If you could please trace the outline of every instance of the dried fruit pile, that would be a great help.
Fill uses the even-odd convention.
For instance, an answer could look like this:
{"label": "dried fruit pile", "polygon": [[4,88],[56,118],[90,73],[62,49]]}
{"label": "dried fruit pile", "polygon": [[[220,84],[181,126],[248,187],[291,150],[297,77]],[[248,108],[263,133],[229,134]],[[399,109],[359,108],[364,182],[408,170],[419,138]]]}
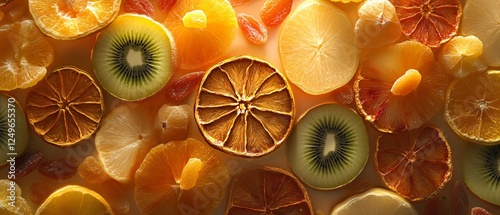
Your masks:
{"label": "dried fruit pile", "polygon": [[495,0],[112,0],[44,0],[0,0],[0,214],[40,215],[45,214],[203,214],[251,215],[256,214],[334,215],[500,214],[500,45],[500,3]]}

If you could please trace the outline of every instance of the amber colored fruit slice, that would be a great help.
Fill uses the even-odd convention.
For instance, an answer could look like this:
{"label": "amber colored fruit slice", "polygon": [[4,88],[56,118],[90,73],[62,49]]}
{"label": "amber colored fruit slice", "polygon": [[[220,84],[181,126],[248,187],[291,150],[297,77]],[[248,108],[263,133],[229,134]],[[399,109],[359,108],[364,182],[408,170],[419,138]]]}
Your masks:
{"label": "amber colored fruit slice", "polygon": [[310,200],[306,190],[297,178],[285,170],[274,167],[265,166],[263,167],[255,167],[244,171],[234,178],[231,184],[230,191],[226,208],[226,215],[251,215],[274,214],[314,215]]}
{"label": "amber colored fruit slice", "polygon": [[206,140],[213,147],[230,154],[247,157],[256,157],[266,155],[280,146],[291,131],[295,112],[295,104],[291,89],[285,78],[277,70],[268,63],[250,56],[239,56],[221,62],[207,71],[199,89],[195,103],[195,117],[198,127]]}
{"label": "amber colored fruit slice", "polygon": [[77,169],[78,173],[78,175],[86,181],[92,184],[101,184],[111,178],[107,175],[102,166],[96,158],[92,156],[88,156],[80,163]]}
{"label": "amber colored fruit slice", "polygon": [[394,135],[390,134],[386,134],[379,136],[376,144],[375,161],[375,167],[377,171],[382,178],[387,187],[388,187],[411,201],[421,201],[435,196],[446,184],[451,179],[452,173],[452,167],[451,150],[449,145],[442,132],[437,128],[429,126],[424,126],[418,129],[406,132],[402,132]]}
{"label": "amber colored fruit slice", "polygon": [[310,0],[302,2],[293,13],[286,19],[282,25],[278,40],[278,50],[281,61],[284,68],[284,73],[292,84],[297,86],[306,93],[314,95],[323,94],[330,92],[348,83],[352,78],[356,72],[358,65],[359,57],[355,39],[354,29],[346,13],[335,6],[331,2],[323,0]]}
{"label": "amber colored fruit slice", "polygon": [[[0,214],[5,215],[32,215],[33,213],[29,204],[22,196],[22,191],[20,187],[13,181],[5,179],[0,179],[0,196],[3,196],[0,200]],[[14,201],[10,201],[11,195],[14,199],[15,197]]]}
{"label": "amber colored fruit slice", "polygon": [[[164,25],[172,32],[177,49],[177,66],[183,69],[194,69],[206,66],[221,57],[229,48],[236,36],[237,24],[235,13],[229,1],[225,0],[184,0],[178,2],[172,7],[168,13]],[[203,25],[194,24],[202,17],[206,18]]]}
{"label": "amber colored fruit slice", "polygon": [[96,130],[99,124],[104,111],[104,103],[102,93],[99,87],[92,78],[84,71],[75,67],[69,66],[59,68],[49,74],[41,81],[28,93],[26,101],[26,115],[29,123],[32,127],[34,131],[46,141],[57,146],[70,146],[82,140],[90,137]]}
{"label": "amber colored fruit slice", "polygon": [[462,37],[464,36],[454,36],[451,40],[444,44],[437,57],[439,63],[442,67],[444,71],[452,75],[457,78],[463,78],[472,73],[484,72],[488,68],[481,58],[483,53],[483,43],[477,37],[473,36]]}
{"label": "amber colored fruit slice", "polygon": [[107,214],[112,215],[113,211],[107,202],[102,196],[95,192],[87,188],[81,186],[75,185],[68,185],[53,192],[36,211],[36,215],[66,215],[71,214],[86,215]]}
{"label": "amber colored fruit slice", "polygon": [[359,8],[358,13],[359,18],[355,25],[355,34],[358,47],[363,48],[370,47],[377,48],[396,41],[400,38],[402,31],[394,6],[387,0],[370,0],[372,1],[367,1]]}
{"label": "amber colored fruit slice", "polygon": [[47,72],[47,67],[53,62],[54,56],[54,51],[51,45],[37,27],[34,20],[25,20],[3,25],[0,28],[0,51],[0,60],[3,64],[0,64],[0,90],[4,91],[8,91],[20,88],[26,88],[31,87],[43,79]]}
{"label": "amber colored fruit slice", "polygon": [[115,19],[120,10],[121,0],[74,0],[70,1],[48,0],[43,1],[35,0],[29,0],[29,9],[34,20],[42,32],[47,35],[56,39],[67,40],[75,39],[83,37],[93,33],[105,27]]}
{"label": "amber colored fruit slice", "polygon": [[373,52],[369,53],[365,61],[361,63],[358,76],[354,84],[355,98],[356,104],[361,115],[376,128],[380,131],[388,133],[394,133],[402,131],[415,129],[419,127],[433,116],[443,107],[444,103],[445,92],[449,82],[446,76],[435,61],[433,53],[431,49],[422,44],[415,41],[406,41],[395,45],[385,47]]}
{"label": "amber colored fruit slice", "polygon": [[461,0],[390,0],[395,7],[402,27],[403,32],[407,37],[418,41],[430,47],[437,47],[446,42],[457,34],[462,13]]}
{"label": "amber colored fruit slice", "polygon": [[495,145],[499,143],[500,139],[500,71],[489,71],[485,73],[473,75],[463,79],[457,79],[450,84],[446,96],[446,102],[444,112],[445,119],[453,130],[461,137],[474,142],[485,145]]}
{"label": "amber colored fruit slice", "polygon": [[211,215],[216,207],[221,203],[229,183],[229,173],[225,166],[207,145],[195,139],[190,139],[180,141],[172,141],[168,143],[158,145],[150,151],[137,171],[135,177],[135,185],[134,198],[142,214],[188,214]]}

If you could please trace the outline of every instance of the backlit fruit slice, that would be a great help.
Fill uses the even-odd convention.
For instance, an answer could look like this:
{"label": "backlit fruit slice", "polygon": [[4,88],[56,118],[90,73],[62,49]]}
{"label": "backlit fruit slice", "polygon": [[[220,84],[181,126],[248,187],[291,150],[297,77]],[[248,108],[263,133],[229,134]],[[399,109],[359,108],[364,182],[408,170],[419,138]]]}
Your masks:
{"label": "backlit fruit slice", "polygon": [[294,117],[295,105],[291,89],[286,80],[278,71],[267,62],[248,56],[240,56],[225,60],[209,69],[202,81],[195,102],[195,117],[198,127],[206,140],[213,147],[230,154],[247,157],[256,157],[266,155],[279,147],[291,131]]}
{"label": "backlit fruit slice", "polygon": [[109,215],[113,214],[111,207],[103,197],[97,193],[87,188],[81,186],[75,185],[68,185],[53,192],[36,211],[36,215],[65,215],[69,214],[88,215],[104,214]]}
{"label": "backlit fruit slice", "polygon": [[218,59],[228,50],[236,36],[238,27],[235,12],[228,0],[183,0],[176,3],[168,13],[164,25],[171,31],[176,43],[177,51],[178,66],[182,69],[194,69],[206,66]]}
{"label": "backlit fruit slice", "polygon": [[95,138],[96,151],[99,159],[104,169],[109,176],[122,183],[127,183],[132,180],[137,169],[149,150],[160,143],[160,134],[158,129],[154,129],[156,112],[146,105],[136,104],[125,104],[116,108],[104,118],[101,127],[97,132]]}
{"label": "backlit fruit slice", "polygon": [[331,3],[324,0],[308,0],[299,5],[297,9],[285,20],[279,35],[278,49],[281,61],[284,68],[284,72],[288,79],[306,93],[314,95],[327,93],[348,83],[355,74],[358,64],[358,51],[355,41],[355,37],[354,30],[346,14]]}
{"label": "backlit fruit slice", "polygon": [[341,187],[355,179],[363,169],[368,159],[369,149],[368,137],[365,126],[361,117],[354,111],[346,106],[335,104],[324,104],[315,107],[309,110],[300,118],[289,137],[287,141],[287,156],[289,165],[295,174],[306,184],[317,189],[333,189]]}
{"label": "backlit fruit slice", "polygon": [[69,1],[47,0],[29,0],[29,10],[40,30],[45,34],[56,39],[67,40],[75,39],[83,37],[93,33],[105,27],[115,19],[120,10],[121,0],[75,0]]}
{"label": "backlit fruit slice", "polygon": [[336,206],[332,211],[331,215],[369,215],[418,215],[417,211],[413,207],[407,200],[395,193],[381,188],[373,188],[360,194],[352,196],[347,199]]}
{"label": "backlit fruit slice", "polygon": [[360,66],[360,72],[354,84],[355,96],[356,104],[360,113],[370,122],[380,131],[388,133],[394,133],[402,131],[415,129],[419,127],[437,113],[444,104],[445,93],[449,80],[434,60],[434,56],[431,49],[422,44],[415,41],[407,41],[394,45],[385,47],[369,54],[367,58]]}
{"label": "backlit fruit slice", "polygon": [[483,43],[476,37],[472,35],[467,37],[459,36],[453,37],[451,40],[444,44],[437,57],[439,63],[442,67],[445,72],[447,72],[457,78],[463,78],[472,73],[482,72],[486,70],[487,66],[481,59],[483,51]]}
{"label": "backlit fruit slice", "polygon": [[246,170],[235,177],[232,181],[225,214],[228,215],[243,215],[282,214],[307,215],[313,215],[311,203],[307,192],[298,179],[290,173],[282,169],[274,167],[265,166],[263,167],[256,167]]}
{"label": "backlit fruit slice", "polygon": [[463,166],[464,181],[472,192],[480,198],[490,203],[500,206],[500,145],[488,146],[482,146],[477,144],[469,143],[465,151]]}
{"label": "backlit fruit slice", "polygon": [[377,48],[396,41],[400,38],[402,31],[394,6],[387,0],[370,0],[372,1],[367,1],[359,8],[358,13],[359,18],[355,26],[355,31],[356,41],[359,48],[372,47]]}
{"label": "backlit fruit slice", "polygon": [[59,68],[49,74],[41,81],[28,93],[26,101],[26,115],[29,123],[37,134],[46,141],[57,146],[70,146],[82,140],[90,137],[96,130],[99,124],[104,111],[104,103],[102,93],[99,87],[89,75],[84,71],[78,68],[71,66]]}
{"label": "backlit fruit slice", "polygon": [[209,215],[213,214],[213,210],[221,203],[229,183],[229,175],[228,171],[224,165],[207,145],[195,139],[190,138],[182,141],[174,141],[156,146],[150,151],[137,171],[135,177],[135,185],[134,198],[142,214],[192,214]]}
{"label": "backlit fruit slice", "polygon": [[395,7],[402,27],[403,33],[408,37],[424,44],[430,47],[437,47],[446,42],[457,34],[462,12],[460,0],[414,0],[410,1],[406,0],[390,0]]}
{"label": "backlit fruit slice", "polygon": [[0,28],[0,41],[4,41],[0,45],[0,63],[0,90],[4,91],[8,91],[20,88],[27,88],[33,86],[42,79],[46,75],[48,66],[53,62],[54,56],[54,51],[51,45],[37,27],[33,20],[25,20],[3,25]]}
{"label": "backlit fruit slice", "polygon": [[487,65],[495,67],[500,65],[500,43],[498,43],[500,36],[500,19],[498,12],[500,9],[500,2],[496,1],[466,1],[464,6],[463,17],[461,28],[462,34],[466,36],[471,35],[478,37],[482,42],[484,46],[483,58]]}
{"label": "backlit fruit slice", "polygon": [[0,94],[0,153],[0,167],[8,163],[10,159],[10,153],[16,156],[16,158],[22,155],[25,149],[28,144],[29,138],[28,125],[24,113],[19,104],[14,97],[8,96],[4,94]]}
{"label": "backlit fruit slice", "polygon": [[99,81],[104,88],[112,95],[122,100],[133,101],[144,99],[158,92],[168,81],[172,73],[175,50],[172,37],[167,29],[163,25],[144,15],[129,14],[125,14],[117,17],[114,22],[101,32],[98,36],[92,52],[92,65]]}
{"label": "backlit fruit slice", "polygon": [[450,179],[452,175],[452,169],[451,150],[449,145],[442,132],[437,128],[429,126],[424,126],[418,129],[406,132],[402,132],[397,134],[385,134],[378,137],[376,145],[375,160],[375,167],[377,171],[382,178],[387,187],[388,187],[411,201],[421,201],[435,196],[446,184]]}
{"label": "backlit fruit slice", "polygon": [[32,215],[33,213],[29,204],[22,196],[22,191],[20,187],[13,181],[5,179],[0,179],[0,196],[3,196],[0,200],[0,214],[5,215]]}
{"label": "backlit fruit slice", "polygon": [[494,145],[499,143],[500,139],[500,71],[494,71],[492,70],[485,73],[472,75],[464,79],[457,79],[450,84],[446,96],[446,101],[444,113],[445,118],[449,125],[459,136],[473,142],[486,145]]}

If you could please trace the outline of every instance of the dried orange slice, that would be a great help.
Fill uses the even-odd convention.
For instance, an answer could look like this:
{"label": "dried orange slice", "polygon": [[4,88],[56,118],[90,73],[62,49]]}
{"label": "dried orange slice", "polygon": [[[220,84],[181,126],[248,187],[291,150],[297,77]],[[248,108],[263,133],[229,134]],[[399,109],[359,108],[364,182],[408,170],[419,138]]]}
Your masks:
{"label": "dried orange slice", "polygon": [[395,7],[404,33],[407,37],[418,41],[430,47],[437,47],[444,43],[457,34],[461,17],[462,10],[460,0],[414,0],[410,1],[406,0],[390,0]]}
{"label": "dried orange slice", "polygon": [[26,113],[29,124],[32,126],[36,134],[40,135],[46,141],[57,146],[70,146],[78,142],[91,136],[97,128],[103,115],[104,107],[102,92],[93,79],[84,71],[75,67],[70,66],[57,69],[48,75],[33,88],[27,96],[26,103]]}
{"label": "dried orange slice", "polygon": [[195,118],[202,134],[212,147],[233,155],[249,157],[256,157],[265,155],[276,149],[283,142],[290,132],[292,127],[295,109],[294,99],[289,84],[279,71],[266,62],[249,56],[239,56],[221,62],[207,71],[200,86],[195,103]]}
{"label": "dried orange slice", "polygon": [[114,20],[120,11],[121,0],[73,0],[69,1],[49,0],[42,1],[36,0],[29,0],[29,10],[35,22],[43,33],[56,39],[67,40],[75,39],[83,37],[102,29]]}
{"label": "dried orange slice", "polygon": [[444,115],[447,122],[454,131],[461,137],[474,142],[485,145],[497,145],[500,141],[500,71],[495,71],[491,70],[484,73],[471,75],[464,79],[457,79],[450,84],[446,96],[446,103],[444,111]]}
{"label": "dried orange slice", "polygon": [[377,171],[382,178],[387,187],[388,187],[411,201],[421,201],[432,197],[438,193],[446,184],[451,179],[452,171],[451,149],[442,132],[437,128],[429,126],[424,126],[418,129],[393,135],[386,134],[379,137],[376,144],[375,161],[375,167]]}
{"label": "dried orange slice", "polygon": [[356,81],[354,85],[356,104],[360,113],[380,131],[390,133],[394,133],[407,130],[415,129],[419,127],[437,113],[444,104],[444,100],[445,92],[449,82],[446,76],[435,61],[432,50],[428,47],[416,41],[406,41],[392,46],[388,46],[373,52],[368,55],[367,60],[361,63],[359,73]]}
{"label": "dried orange slice", "polygon": [[247,170],[235,177],[233,180],[226,207],[226,215],[240,215],[283,214],[306,215],[313,215],[311,203],[306,190],[296,177],[290,173],[282,169],[274,167],[265,166],[263,167],[255,167]]}
{"label": "dried orange slice", "polygon": [[134,194],[135,200],[142,214],[192,214],[209,215],[214,214],[213,211],[222,201],[229,183],[229,174],[226,168],[215,155],[212,148],[194,138],[181,141],[172,141],[168,143],[158,145],[150,151],[137,171],[135,177],[135,189]]}

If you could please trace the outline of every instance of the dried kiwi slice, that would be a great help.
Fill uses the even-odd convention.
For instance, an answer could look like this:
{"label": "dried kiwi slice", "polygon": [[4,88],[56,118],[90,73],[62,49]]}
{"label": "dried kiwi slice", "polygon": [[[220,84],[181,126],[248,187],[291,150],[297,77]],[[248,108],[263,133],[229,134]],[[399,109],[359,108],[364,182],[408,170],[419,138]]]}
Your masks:
{"label": "dried kiwi slice", "polygon": [[174,52],[173,39],[169,32],[164,26],[157,22],[146,16],[133,14],[125,14],[119,16],[105,29],[98,36],[92,52],[92,64],[97,77],[102,86],[111,94],[119,99],[131,101],[140,100],[148,97],[159,91],[167,82],[171,76]]}
{"label": "dried kiwi slice", "polygon": [[289,164],[294,173],[306,184],[317,189],[334,189],[342,186],[353,180],[363,169],[368,159],[369,147],[368,137],[364,123],[360,116],[356,114],[353,110],[345,106],[337,104],[323,104],[310,109],[301,117],[292,131],[287,142],[287,156]]}
{"label": "dried kiwi slice", "polygon": [[11,157],[17,157],[21,155],[24,151],[28,143],[29,138],[27,122],[24,114],[19,105],[13,97],[10,97],[0,93],[0,166],[5,165]]}
{"label": "dried kiwi slice", "polygon": [[471,191],[480,198],[495,205],[500,205],[500,145],[486,146],[470,143],[469,144],[465,152],[463,173],[465,182]]}

